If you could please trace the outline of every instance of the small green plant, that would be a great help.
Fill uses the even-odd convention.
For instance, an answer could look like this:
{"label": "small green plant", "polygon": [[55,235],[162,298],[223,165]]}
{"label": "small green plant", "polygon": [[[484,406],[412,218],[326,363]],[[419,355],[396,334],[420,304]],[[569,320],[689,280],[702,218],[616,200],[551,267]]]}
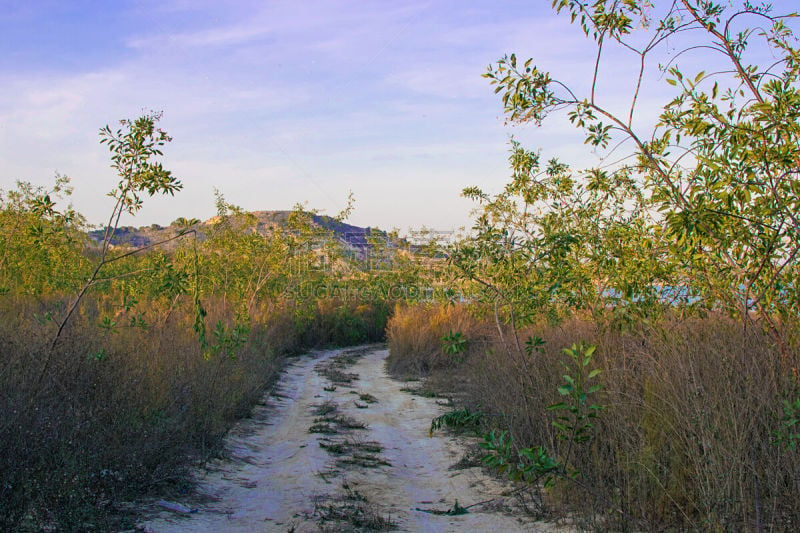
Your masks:
{"label": "small green plant", "polygon": [[446,335],[442,337],[442,349],[445,354],[452,355],[458,355],[465,352],[468,344],[467,340],[461,332],[453,332],[451,329]]}
{"label": "small green plant", "polygon": [[221,321],[217,321],[213,332],[215,340],[214,344],[208,347],[204,354],[205,359],[208,360],[218,355],[226,356],[232,360],[236,359],[238,350],[246,344],[250,333],[250,329],[248,325],[243,323],[237,323],[230,327],[225,324]]}
{"label": "small green plant", "polygon": [[516,455],[512,452],[513,442],[513,437],[506,431],[499,433],[493,430],[484,436],[484,442],[478,444],[488,452],[481,460],[485,465],[509,476],[510,480],[534,483],[544,477],[544,487],[551,486],[554,482],[554,477],[562,464],[556,459],[548,455],[542,446],[520,449]]}
{"label": "small green plant", "polygon": [[[570,360],[563,365],[567,372],[563,377],[565,383],[558,387],[558,393],[565,399],[547,407],[548,411],[553,411],[558,413],[552,424],[556,431],[556,436],[559,441],[566,443],[566,450],[553,456],[542,446],[521,449],[515,454],[513,450],[513,438],[507,431],[497,434],[494,430],[484,436],[484,441],[479,445],[489,453],[483,458],[484,464],[507,474],[511,480],[533,483],[543,478],[545,487],[552,485],[557,477],[574,480],[580,476],[580,471],[570,466],[570,460],[575,445],[587,442],[592,438],[593,421],[605,407],[589,401],[591,396],[601,390],[601,386],[590,382],[602,372],[598,369],[588,370],[597,346],[580,343],[563,350]],[[531,347],[538,347],[535,341],[528,340]]]}
{"label": "small green plant", "polygon": [[545,341],[540,337],[536,335],[533,335],[526,340],[524,349],[528,356],[532,357],[535,353],[540,354],[544,354],[544,349]]}
{"label": "small green plant", "polygon": [[451,509],[447,514],[451,516],[456,516],[465,514],[469,514],[468,513],[467,509],[462,506],[458,503],[458,500],[455,500],[454,505]]}
{"label": "small green plant", "polygon": [[587,346],[581,343],[579,345],[573,344],[571,348],[564,349],[564,353],[570,357],[572,363],[564,363],[564,368],[568,373],[563,376],[565,383],[558,387],[558,393],[564,397],[563,401],[551,405],[546,408],[550,411],[556,411],[560,413],[552,423],[558,431],[557,435],[559,439],[573,443],[580,443],[590,440],[593,426],[591,420],[597,417],[598,412],[604,410],[604,406],[589,402],[589,396],[601,390],[601,385],[592,385],[588,382],[601,373],[600,369],[587,370],[597,346]]}
{"label": "small green plant", "polygon": [[483,413],[476,411],[472,411],[467,407],[451,411],[433,419],[432,420],[428,436],[432,437],[434,432],[444,427],[454,430],[458,429],[463,430],[467,429],[476,430],[484,418]]}
{"label": "small green plant", "polygon": [[774,431],[774,437],[773,444],[782,445],[787,449],[796,450],[800,442],[800,396],[791,402],[787,399],[783,399],[783,414],[780,421],[780,425],[779,429]]}
{"label": "small green plant", "polygon": [[101,318],[97,326],[108,333],[119,333],[119,331],[116,326],[117,326],[117,321],[107,316]]}
{"label": "small green plant", "polygon": [[87,356],[87,361],[92,362],[100,362],[105,360],[108,358],[108,354],[105,348],[104,348],[92,353]]}

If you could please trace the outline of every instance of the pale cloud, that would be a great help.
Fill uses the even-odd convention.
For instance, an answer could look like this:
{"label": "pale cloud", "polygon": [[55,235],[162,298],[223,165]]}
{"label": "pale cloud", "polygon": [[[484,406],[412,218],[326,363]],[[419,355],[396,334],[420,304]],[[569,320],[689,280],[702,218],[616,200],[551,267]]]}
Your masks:
{"label": "pale cloud", "polygon": [[127,41],[128,47],[143,49],[147,48],[154,49],[160,49],[168,47],[202,47],[227,46],[247,43],[271,34],[273,30],[269,27],[260,27],[232,26],[234,27],[216,28],[202,31],[160,35],[133,38]]}

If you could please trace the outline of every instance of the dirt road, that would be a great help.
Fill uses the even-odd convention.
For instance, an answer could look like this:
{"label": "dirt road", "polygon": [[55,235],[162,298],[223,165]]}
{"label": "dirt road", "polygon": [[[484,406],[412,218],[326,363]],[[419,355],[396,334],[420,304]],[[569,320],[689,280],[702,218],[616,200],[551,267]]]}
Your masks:
{"label": "dirt road", "polygon": [[504,510],[511,499],[502,496],[509,490],[482,473],[479,467],[450,469],[464,454],[463,442],[442,433],[429,439],[430,419],[448,410],[435,399],[419,397],[401,389],[408,385],[389,378],[384,371],[385,350],[373,347],[315,353],[298,360],[287,368],[275,392],[255,411],[254,416],[238,426],[226,441],[232,460],[221,461],[199,475],[201,500],[181,503],[190,515],[163,509],[153,520],[143,525],[148,532],[374,531],[385,530],[446,532],[451,531],[479,532],[550,531],[549,526],[513,517]]}

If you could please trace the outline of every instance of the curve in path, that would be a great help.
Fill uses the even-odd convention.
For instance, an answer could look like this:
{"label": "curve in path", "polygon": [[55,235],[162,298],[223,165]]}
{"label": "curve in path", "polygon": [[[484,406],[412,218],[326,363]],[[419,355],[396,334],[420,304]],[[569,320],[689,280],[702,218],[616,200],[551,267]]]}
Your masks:
{"label": "curve in path", "polygon": [[[230,459],[213,464],[199,475],[199,492],[205,502],[196,506],[198,511],[184,516],[164,511],[142,527],[151,533],[186,532],[357,531],[382,530],[447,532],[452,531],[555,531],[554,527],[507,513],[510,499],[503,496],[510,489],[483,473],[480,468],[450,469],[464,454],[463,440],[448,435],[428,437],[431,419],[447,410],[434,399],[416,396],[403,391],[404,384],[388,377],[383,366],[388,351],[374,347],[313,353],[289,365],[266,402],[232,432],[226,443]],[[459,516],[441,513],[468,506],[487,500]]]}

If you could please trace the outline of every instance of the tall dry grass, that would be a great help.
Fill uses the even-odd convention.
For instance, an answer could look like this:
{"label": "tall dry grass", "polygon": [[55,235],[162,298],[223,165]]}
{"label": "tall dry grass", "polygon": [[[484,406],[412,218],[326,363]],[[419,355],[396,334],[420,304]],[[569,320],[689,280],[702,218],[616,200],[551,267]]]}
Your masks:
{"label": "tall dry grass", "polygon": [[[432,370],[451,368],[461,360],[485,351],[491,335],[490,328],[487,323],[471,313],[465,305],[442,306],[435,304],[417,304],[397,303],[386,328],[386,338],[390,351],[387,361],[387,370],[400,377],[418,377],[429,374]],[[445,353],[442,338],[452,331],[462,333],[468,340],[465,353],[454,357]]]}
{"label": "tall dry grass", "polygon": [[[193,329],[194,316],[189,300],[169,311],[139,307],[149,319],[147,329],[129,327],[123,316],[113,331],[97,327],[100,318],[113,311],[102,298],[86,300],[62,339],[42,380],[38,378],[56,326],[45,315],[54,302],[7,298],[0,300],[0,469],[0,531],[109,531],[130,526],[121,505],[145,494],[188,490],[188,468],[219,452],[222,437],[237,419],[245,417],[278,375],[286,354],[298,353],[309,347],[350,341],[336,332],[344,330],[371,342],[386,320],[385,310],[366,304],[319,304],[309,316],[299,315],[295,302],[266,302],[252,315],[248,340],[233,357],[222,355],[205,358]],[[229,324],[232,318],[219,302],[206,302],[209,330],[218,321]]]}
{"label": "tall dry grass", "polygon": [[[556,327],[543,326],[520,332],[522,338],[535,334],[545,339],[544,351],[531,357],[518,352],[507,330],[504,343],[497,337],[481,352],[472,354],[460,365],[443,371],[433,365],[429,383],[454,392],[461,402],[489,413],[491,426],[511,432],[518,447],[544,445],[553,456],[564,456],[564,445],[552,424],[554,414],[545,407],[561,400],[556,388],[563,383],[562,349],[582,340],[599,346],[592,363],[603,370],[598,379],[604,387],[592,401],[607,406],[596,422],[592,441],[575,447],[570,464],[581,472],[580,480],[589,490],[565,481],[543,495],[548,508],[571,511],[587,529],[708,530],[731,531],[750,530],[793,531],[800,522],[800,452],[772,441],[781,425],[782,399],[798,397],[798,385],[769,336],[721,317],[712,318],[668,322],[661,327],[633,332],[603,331],[586,320],[573,319]],[[439,345],[438,333],[458,323],[428,325],[430,316],[439,316],[431,309],[400,308],[388,328],[394,367],[403,368],[403,361],[418,368],[419,354],[432,353]]]}

